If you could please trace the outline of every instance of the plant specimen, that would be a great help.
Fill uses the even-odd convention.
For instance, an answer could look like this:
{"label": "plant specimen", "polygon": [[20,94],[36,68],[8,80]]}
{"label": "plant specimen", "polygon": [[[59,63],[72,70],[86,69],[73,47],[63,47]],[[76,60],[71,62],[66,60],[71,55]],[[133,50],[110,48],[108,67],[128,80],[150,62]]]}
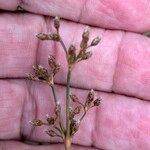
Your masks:
{"label": "plant specimen", "polygon": [[[82,39],[80,45],[80,49],[78,53],[79,54],[77,54],[75,45],[71,44],[68,48],[65,45],[59,32],[60,25],[60,21],[59,17],[55,17],[54,22],[54,26],[57,32],[48,34],[46,33],[40,33],[36,36],[41,40],[52,40],[60,43],[64,51],[66,56],[67,66],[68,70],[67,71],[66,92],[66,120],[63,120],[61,108],[63,107],[57,97],[54,86],[54,78],[61,66],[57,63],[55,58],[51,55],[49,55],[48,59],[48,63],[50,67],[50,71],[49,71],[40,65],[33,66],[34,73],[32,74],[28,74],[28,78],[31,80],[36,81],[40,81],[49,85],[51,88],[53,95],[55,104],[54,113],[55,111],[55,116],[51,116],[47,115],[46,121],[42,121],[42,120],[36,118],[29,122],[34,126],[40,126],[45,125],[49,127],[49,129],[45,133],[49,135],[51,137],[58,137],[62,138],[63,142],[64,142],[65,148],[67,150],[71,149],[71,145],[72,139],[74,135],[78,130],[81,122],[84,117],[89,110],[90,109],[96,106],[99,106],[101,98],[94,98],[94,90],[90,90],[85,101],[85,104],[80,102],[78,97],[70,91],[70,84],[71,74],[74,68],[74,66],[82,61],[89,59],[92,55],[92,52],[88,50],[90,47],[95,46],[100,42],[100,38],[98,37],[94,38],[89,45],[89,30],[87,27],[84,31],[82,35]],[[75,108],[71,110],[70,103],[71,99],[75,104]],[[82,109],[83,114],[77,119],[76,120],[76,116],[80,114]]]}

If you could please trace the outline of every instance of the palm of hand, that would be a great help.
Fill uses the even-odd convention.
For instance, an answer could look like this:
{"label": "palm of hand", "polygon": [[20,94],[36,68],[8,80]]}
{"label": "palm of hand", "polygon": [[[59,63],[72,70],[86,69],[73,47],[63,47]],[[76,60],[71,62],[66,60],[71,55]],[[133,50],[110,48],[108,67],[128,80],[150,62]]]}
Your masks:
{"label": "palm of hand", "polygon": [[[87,62],[83,63],[76,67],[72,77],[72,81],[71,85],[75,88],[72,90],[84,100],[87,93],[84,89],[92,88],[97,90],[97,95],[101,95],[103,99],[101,109],[93,110],[87,115],[78,132],[74,139],[74,143],[89,146],[93,145],[98,148],[109,149],[117,149],[121,148],[128,149],[138,149],[139,147],[142,149],[149,149],[150,146],[148,141],[150,136],[149,131],[150,109],[149,102],[144,100],[149,100],[150,98],[149,91],[150,93],[150,62],[149,58],[150,54],[149,45],[149,39],[139,34],[117,31],[106,30],[98,28],[92,28],[91,37],[99,34],[102,39],[101,43],[98,47],[94,48],[94,53],[93,58]],[[51,113],[53,109],[52,101],[48,100],[53,98],[49,93],[49,89],[44,85],[37,83],[32,83],[26,80],[25,79],[25,73],[32,72],[32,64],[39,63],[47,66],[47,57],[49,53],[54,54],[61,65],[65,67],[65,62],[62,50],[60,46],[56,45],[52,42],[39,42],[35,37],[36,34],[43,31],[51,30],[51,19],[36,15],[28,14],[23,15],[19,14],[3,13],[0,17],[0,28],[1,36],[0,40],[1,46],[0,48],[1,56],[0,60],[2,65],[1,66],[0,73],[1,77],[0,86],[0,138],[2,140],[7,140],[5,143],[6,149],[20,148],[24,149],[28,148],[35,149],[38,147],[29,146],[19,143],[11,142],[8,140],[16,140],[21,139],[22,135],[26,138],[37,141],[46,141],[53,140],[43,134],[43,128],[32,130],[32,129],[28,122],[30,120],[36,116],[41,117],[48,113]],[[64,21],[61,30],[65,43],[79,42],[81,35],[84,26],[75,23]],[[64,97],[65,72],[66,68],[63,67],[56,78],[58,94],[63,103]],[[125,25],[121,28],[135,30],[126,25]],[[37,148],[40,149],[49,148],[49,146],[42,146]],[[147,27],[142,27],[137,30],[147,30]],[[1,147],[4,148],[4,142],[1,141]],[[56,148],[54,144],[51,148]]]}

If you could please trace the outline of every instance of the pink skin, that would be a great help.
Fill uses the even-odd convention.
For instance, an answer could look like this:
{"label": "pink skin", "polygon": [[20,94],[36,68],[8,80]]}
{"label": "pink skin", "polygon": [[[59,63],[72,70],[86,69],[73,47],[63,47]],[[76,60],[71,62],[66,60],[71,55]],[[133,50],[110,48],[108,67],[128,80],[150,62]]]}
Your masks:
{"label": "pink skin", "polygon": [[[85,150],[92,150],[91,145],[98,149],[108,149],[113,150],[120,149],[127,150],[132,149],[137,150],[139,149],[150,150],[150,108],[149,104],[150,96],[150,39],[139,34],[115,30],[107,30],[91,27],[91,39],[98,35],[102,38],[101,43],[96,47],[92,48],[93,56],[88,61],[82,62],[76,66],[72,75],[72,91],[78,95],[83,102],[88,92],[91,88],[96,90],[96,95],[103,98],[100,108],[92,109],[83,121],[79,131],[73,139],[73,143],[86,146]],[[40,32],[47,32],[54,31],[51,18],[40,15],[4,13],[0,15],[0,72],[0,141],[0,150],[6,149],[17,150],[23,149],[40,150],[50,149],[50,146],[42,146],[36,147],[23,144],[15,141],[20,139],[22,135],[31,140],[47,142],[57,142],[61,139],[51,138],[43,134],[45,127],[38,128],[33,130],[28,122],[35,116],[44,120],[46,114],[53,114],[53,102],[52,93],[49,93],[49,87],[43,84],[32,82],[25,80],[25,73],[32,73],[32,65],[38,63],[48,68],[47,61],[48,54],[54,54],[62,67],[56,78],[58,96],[62,105],[64,105],[64,95],[65,89],[64,85],[66,80],[66,62],[64,58],[64,53],[61,47],[58,43],[47,41],[40,41],[34,36]],[[23,5],[26,10],[41,14],[54,15],[59,15],[65,18],[76,21],[84,22],[102,27],[113,28],[143,32],[149,30],[148,26],[150,23],[148,16],[150,10],[142,11],[146,6],[147,1],[142,0],[138,3],[134,0],[124,3],[116,0],[112,1],[108,0],[103,3],[103,10],[98,0],[94,2],[99,3],[99,13],[97,9],[91,10],[95,5],[89,1],[85,4],[81,4],[75,0],[71,2],[67,1],[63,1],[61,7],[57,0],[55,2],[48,0],[44,2],[40,0],[24,1]],[[61,33],[67,46],[72,42],[78,45],[81,39],[82,32],[85,25],[75,23],[77,22],[61,21]],[[14,10],[19,2],[18,0],[9,3],[3,0],[1,0],[0,7],[4,9]],[[119,20],[113,19],[112,14],[109,7],[114,8],[114,14],[120,15]],[[82,10],[83,6],[88,9],[83,11],[80,19],[78,10]],[[60,149],[59,145],[51,145],[51,149]],[[72,12],[76,7],[77,11]],[[88,12],[91,12],[91,19]],[[47,6],[51,8],[49,12]],[[128,19],[124,19],[124,14]],[[140,20],[142,15],[143,21]],[[97,19],[98,15],[101,19]],[[126,12],[126,14],[121,13]]]}
{"label": "pink skin", "polygon": [[26,10],[33,13],[51,16],[55,16],[57,15],[63,18],[78,22],[84,23],[104,28],[115,29],[121,29],[129,31],[142,32],[147,31],[149,30],[150,22],[149,15],[150,17],[149,1],[147,0],[93,0],[41,0],[6,0],[0,0],[0,9],[11,10],[16,10],[17,6],[19,5],[21,6]]}

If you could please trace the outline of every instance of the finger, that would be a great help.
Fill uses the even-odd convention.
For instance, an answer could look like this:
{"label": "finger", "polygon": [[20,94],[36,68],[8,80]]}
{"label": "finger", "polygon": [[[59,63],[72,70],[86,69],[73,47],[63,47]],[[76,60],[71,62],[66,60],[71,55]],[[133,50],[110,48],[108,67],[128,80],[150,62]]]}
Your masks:
{"label": "finger", "polygon": [[[29,150],[27,149],[32,150],[54,150],[58,149],[60,150],[64,150],[64,146],[62,144],[58,144],[44,145],[30,145],[19,142],[13,141],[7,141],[3,142],[5,141],[0,141],[0,150],[11,150],[9,149],[14,150]],[[72,145],[72,150],[77,150],[75,149],[82,150],[97,150],[94,148],[80,146]]]}
{"label": "finger", "polygon": [[[90,40],[99,35],[102,39],[100,43],[97,47],[92,48],[93,52],[93,57],[86,61],[82,62],[76,66],[72,74],[72,80],[71,85],[75,87],[85,88],[88,89],[92,88],[98,90],[119,93],[128,95],[143,99],[150,100],[150,66],[150,58],[149,60],[150,52],[149,48],[150,44],[150,39],[146,37],[137,34],[131,33],[125,33],[120,31],[116,31],[104,30],[97,28],[91,28],[91,35]],[[4,14],[0,16],[0,33],[1,37],[0,39],[1,43],[0,50],[0,61],[2,65],[0,67],[0,74],[1,78],[21,78],[27,76],[24,74],[32,72],[32,66],[38,63],[48,68],[47,59],[48,55],[51,54],[55,56],[58,61],[61,65],[61,69],[57,76],[55,81],[60,84],[66,84],[66,64],[65,55],[62,48],[60,44],[52,41],[40,41],[34,36],[38,33],[43,32],[54,32],[52,25],[52,20],[48,18],[44,21],[43,17],[29,14],[19,15]],[[74,43],[79,47],[84,26],[74,23],[70,22],[62,21],[61,26],[61,34],[66,45],[69,46],[69,44]],[[30,24],[28,23],[30,20]]]}
{"label": "finger", "polygon": [[[97,92],[94,94],[98,97],[101,96],[103,100],[100,107],[91,109],[87,114],[81,124],[78,132],[73,139],[73,143],[81,145],[91,146],[92,145],[98,148],[107,149],[111,149],[112,147],[115,149],[138,149],[139,147],[142,149],[150,149],[150,144],[149,142],[150,138],[150,134],[149,132],[150,128],[149,124],[150,120],[150,103],[147,101],[142,101],[139,99],[119,95],[104,93]],[[44,132],[49,127],[39,127],[34,129],[30,127],[29,121],[35,117],[46,121],[45,113],[46,114],[54,115],[54,106],[52,94],[47,86],[42,84],[36,83],[27,82],[18,80],[10,80],[6,81],[1,79],[0,100],[1,105],[0,112],[1,117],[0,120],[0,139],[20,139],[22,134],[26,138],[30,140],[48,142],[61,142],[61,139],[57,138],[52,138],[46,135]],[[65,88],[61,86],[56,87],[57,95],[61,104],[64,113],[65,99]],[[77,95],[82,103],[85,101],[88,91],[76,89],[70,90]]]}
{"label": "finger", "polygon": [[78,22],[84,23],[104,28],[115,29],[127,30],[129,31],[142,32],[149,31],[150,29],[149,24],[150,26],[150,21],[148,18],[150,14],[149,3],[147,0],[139,0],[138,2],[135,0],[127,0],[126,2],[122,1],[114,0],[108,0],[102,1],[96,0],[94,1],[90,0],[80,1],[72,0],[65,2],[67,1],[63,1],[57,0],[53,1],[49,0],[50,1],[34,0],[21,0],[23,1],[18,0],[7,2],[5,0],[1,0],[0,4],[0,8],[2,9],[11,10],[16,10],[17,6],[20,6],[26,10],[30,12],[34,12],[34,13],[53,16],[57,15],[63,18]]}

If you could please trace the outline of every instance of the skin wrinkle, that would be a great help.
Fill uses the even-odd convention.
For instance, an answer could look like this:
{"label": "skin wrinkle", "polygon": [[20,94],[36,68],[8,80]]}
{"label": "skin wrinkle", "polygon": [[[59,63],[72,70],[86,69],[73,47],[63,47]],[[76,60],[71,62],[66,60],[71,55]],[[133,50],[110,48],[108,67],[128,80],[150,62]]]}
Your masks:
{"label": "skin wrinkle", "polygon": [[23,0],[18,0],[17,8],[19,5],[22,9],[24,7],[22,6],[24,2]]}
{"label": "skin wrinkle", "polygon": [[27,94],[26,92],[24,99],[22,103],[23,103],[22,109],[22,113],[20,119],[20,133],[19,131],[20,135],[20,139],[23,139],[22,128],[22,123],[24,111],[25,102],[26,100]]}
{"label": "skin wrinkle", "polygon": [[[20,120],[19,124],[20,123],[19,131],[17,132],[19,133],[21,133],[21,129],[22,121],[23,109],[24,104],[25,100],[25,96],[22,100],[21,111],[22,109],[21,114],[19,120]],[[12,83],[12,84],[15,83],[11,80],[10,79],[9,84]],[[19,139],[20,137],[21,134],[19,135]],[[16,84],[18,84],[17,82]],[[12,117],[11,118],[12,120]]]}
{"label": "skin wrinkle", "polygon": [[[29,94],[32,99],[32,108],[33,108],[35,109],[31,109],[33,110],[33,114],[32,117],[33,115],[35,119],[37,117],[36,113],[37,115],[36,111],[37,113],[37,108],[36,101],[33,94],[31,92],[31,88],[32,82],[28,81],[26,81],[25,84],[27,89],[26,93],[26,98],[25,96],[23,105],[22,114],[21,124],[20,131],[20,136],[22,140],[29,139],[31,135],[27,135],[24,134],[25,131],[24,126],[22,126],[24,123],[24,116],[26,112],[25,109],[26,104],[29,100],[29,96],[27,96]],[[29,130],[30,134],[34,133],[33,132],[34,128],[31,128],[30,132]],[[35,108],[33,106],[33,102],[35,104]]]}
{"label": "skin wrinkle", "polygon": [[[117,14],[114,9],[115,8],[111,8],[111,10],[111,14],[112,12],[113,14],[113,19],[115,19],[116,23],[117,21],[118,27],[122,30],[124,31],[122,32],[125,32],[123,27],[121,27],[121,24],[117,16]],[[106,7],[106,5],[103,1],[103,0],[100,1],[103,3]],[[111,19],[112,15],[112,14],[111,15],[109,15]],[[106,8],[109,8],[110,9],[109,7]],[[116,30],[117,30],[117,29],[116,28]]]}
{"label": "skin wrinkle", "polygon": [[[40,55],[40,56],[36,56],[39,57],[40,57],[42,56],[39,54],[36,54],[41,52],[45,49],[43,47],[43,50],[39,48],[37,48],[36,47],[40,47],[36,45],[35,48],[37,49],[35,50],[39,49],[38,52],[34,54],[39,55]],[[42,23],[42,21],[40,21],[41,27],[40,26],[39,30],[42,28],[42,29],[46,27],[43,27],[43,26],[48,23],[45,23],[45,21],[44,19]],[[47,64],[48,63],[44,61],[45,57],[42,58],[44,59],[40,61],[41,63],[42,65],[43,63],[43,62]],[[104,91],[106,92],[104,89],[96,88],[93,87],[94,89]],[[140,97],[140,93],[137,97],[134,93],[133,97],[141,98],[141,95]],[[65,25],[65,29],[69,27],[67,26],[70,24],[63,24]],[[50,50],[51,51],[56,52],[51,49],[54,49],[53,44]],[[103,35],[103,31],[101,31],[102,37],[102,42],[103,40],[103,36],[105,38]],[[71,85],[74,87],[79,87],[79,85]],[[74,26],[73,30],[77,30],[75,29],[78,27]],[[94,34],[96,34],[96,32],[97,28],[94,28],[95,32]],[[60,81],[56,80],[56,83],[60,83]],[[42,42],[38,45],[42,45],[43,42]],[[52,44],[55,42],[50,42],[50,44]],[[113,90],[115,93],[119,93],[117,92]],[[67,23],[71,23],[69,22],[64,22]],[[143,97],[142,97],[143,100],[145,98]],[[73,40],[75,41],[75,37]],[[44,56],[44,52],[43,55],[44,57],[46,54]],[[57,45],[61,46],[58,44],[57,44]],[[98,47],[101,48],[101,47],[102,46]],[[46,49],[48,49],[47,46]],[[130,96],[129,93],[128,96]],[[62,33],[64,32],[63,30]],[[115,31],[114,33],[116,34]],[[109,38],[107,39],[108,40],[109,40]],[[39,42],[38,40],[37,43]],[[48,40],[47,43],[49,42]],[[120,41],[117,43],[118,44]],[[87,87],[82,87],[85,88]],[[38,32],[37,30],[36,32]],[[136,36],[138,36],[137,34]],[[105,42],[107,42],[106,40]],[[107,41],[109,42],[111,41],[109,41]],[[67,43],[66,41],[65,43]],[[146,79],[148,79],[147,77]],[[61,84],[63,84],[62,82]],[[82,88],[81,86],[80,88]],[[111,92],[110,90],[109,92]],[[122,94],[124,94],[123,92]],[[79,25],[80,27],[80,24]],[[120,36],[121,38],[121,35]],[[105,45],[106,47],[106,44]],[[42,46],[41,47],[42,49]]]}
{"label": "skin wrinkle", "polygon": [[[100,108],[94,108],[96,109],[94,115],[95,120],[94,118],[95,122],[94,120],[94,125],[91,135],[91,139],[92,143],[91,141],[92,145],[91,145],[92,147],[95,143],[95,139],[96,140],[94,136],[94,132],[95,134],[97,127],[97,125],[98,121],[97,123],[98,109]],[[105,34],[107,30],[103,30],[103,32],[100,38],[103,39],[103,37]],[[82,88],[85,90],[90,90],[88,89]],[[96,92],[96,89],[93,90]],[[76,87],[74,88],[79,88],[77,87]]]}
{"label": "skin wrinkle", "polygon": [[82,19],[84,10],[86,9],[86,4],[88,0],[84,0],[83,5],[80,10],[80,13],[78,17],[78,21],[76,22],[80,22]]}
{"label": "skin wrinkle", "polygon": [[[32,145],[30,144],[32,143],[27,144],[29,143],[23,143],[16,141],[0,141],[0,148],[2,147],[4,149],[0,149],[0,150],[10,150],[10,146],[11,148],[11,150],[32,150],[30,149],[35,150],[56,150],[56,148],[60,150],[64,150],[64,146],[61,144],[54,144],[48,145],[50,144],[43,145],[39,145],[36,143]],[[78,145],[73,145],[72,150],[77,150],[75,149],[82,150],[101,150],[103,149],[91,148],[85,146],[81,146],[81,147]],[[17,145],[19,146],[16,146]]]}
{"label": "skin wrinkle", "polygon": [[[32,82],[27,84],[28,81],[26,81],[26,84],[29,86],[27,87],[29,96],[30,97],[33,99],[31,100],[32,102],[32,116],[33,118],[37,118],[38,116],[38,107],[37,102],[33,91],[32,93],[31,90],[32,92],[31,87],[34,87],[31,85],[35,84]],[[29,135],[26,134],[26,139],[30,139],[35,131],[36,128],[32,127],[31,127],[29,132],[28,130]],[[27,100],[29,101],[30,98]],[[24,125],[23,127],[25,127]],[[24,133],[23,131],[22,133]],[[23,121],[23,118],[22,119]]]}
{"label": "skin wrinkle", "polygon": [[[39,64],[39,62],[38,62],[38,57],[40,56],[38,55],[40,50],[40,45],[42,41],[38,39],[37,39],[38,40],[37,47],[36,47],[36,53],[35,53],[35,64]],[[38,32],[41,33],[45,31],[45,29],[47,27],[47,24],[46,24],[46,17],[45,16],[43,16],[43,26],[41,26],[41,30]],[[38,34],[37,32],[36,34]],[[36,35],[35,35],[36,36]],[[36,38],[36,37],[35,37]]]}
{"label": "skin wrinkle", "polygon": [[[99,45],[101,46],[100,49],[101,50],[101,49],[105,49],[105,51],[102,50],[102,51],[99,52],[103,54],[102,57],[102,58],[100,58],[98,59],[103,59],[103,57],[105,57],[107,56],[103,56],[104,55],[108,55],[108,64],[109,62],[108,67],[111,65],[111,68],[113,68],[111,71],[112,76],[111,74],[110,77],[111,79],[108,81],[105,79],[104,78],[104,82],[107,82],[109,83],[109,89],[108,87],[106,91],[106,89],[104,90],[104,88],[102,89],[103,88],[99,89],[101,88],[96,88],[94,89],[98,90],[110,92],[111,94],[112,90],[112,87],[111,89],[113,82],[113,76],[115,75],[113,75],[115,72],[116,64],[118,57],[118,44],[119,45],[121,41],[122,35],[123,34],[121,30],[120,34],[117,36],[111,36],[113,31],[105,30],[104,34],[103,32],[101,43],[103,45]],[[109,46],[112,46],[113,50],[114,57],[113,58],[109,58],[110,57],[111,57],[109,53]],[[110,39],[110,37],[114,38],[114,41],[111,43],[109,40],[108,44],[103,44],[107,42],[106,41]],[[112,61],[110,65],[109,60],[110,59],[114,60],[113,61],[113,63]],[[107,63],[107,59],[102,60],[106,63]],[[99,73],[103,74],[103,71],[102,71]],[[116,46],[117,44],[117,46],[114,47],[114,42]],[[110,53],[112,54],[112,52],[110,49]],[[110,73],[109,71],[108,73]],[[105,48],[106,47],[108,48]]]}
{"label": "skin wrinkle", "polygon": [[[126,34],[126,32],[124,31],[120,41],[120,44],[118,46],[118,53],[115,67],[114,71],[112,84],[111,91],[115,93],[114,86],[114,81],[115,83],[116,74],[118,65],[119,61],[118,63],[120,50],[121,49],[122,43]],[[117,93],[116,92],[116,94],[117,94]]]}
{"label": "skin wrinkle", "polygon": [[28,2],[27,4],[26,0],[19,0],[19,2],[18,6],[20,6],[25,10],[27,9],[24,9],[28,6]]}
{"label": "skin wrinkle", "polygon": [[[141,104],[143,103],[142,101]],[[93,116],[94,116],[94,115],[93,114]],[[98,128],[98,125],[97,126]],[[96,131],[95,130],[95,132],[96,132]],[[97,131],[97,133],[98,133],[98,132]],[[42,134],[42,133],[41,132],[41,134]]]}
{"label": "skin wrinkle", "polygon": [[[51,17],[45,17],[46,31],[46,33],[50,33],[54,32],[53,28],[53,24],[52,19]],[[57,42],[51,41],[50,45],[51,43],[52,47],[51,45],[52,49],[54,49],[54,51],[52,52],[55,58],[58,58],[56,57],[57,53],[57,49],[59,48],[57,48],[59,43]],[[47,58],[49,56],[46,56],[46,60]],[[50,41],[46,41],[49,42],[50,42]],[[51,53],[50,51],[49,54]]]}
{"label": "skin wrinkle", "polygon": [[[148,1],[146,0],[139,0],[138,4],[135,0],[127,0],[127,2],[123,1],[115,0],[105,0],[104,2],[98,1],[100,0],[95,0],[95,4],[94,2],[85,13],[86,15],[88,11],[91,12],[93,11],[93,14],[91,14],[91,19],[84,17],[82,17],[84,21],[83,22],[94,26],[95,25],[99,27],[105,27],[113,29],[119,29],[137,32],[144,32],[149,31],[149,29],[150,21],[146,18],[150,15],[149,6],[150,6]],[[81,6],[83,5],[81,1],[78,1],[78,2],[74,0],[60,3],[60,0],[56,0],[54,1],[48,0],[44,2],[41,0],[22,0],[23,2],[23,8],[33,13],[51,16],[59,15],[61,17],[65,19],[69,19],[73,21],[78,21],[80,14],[79,16],[82,7]],[[16,7],[19,2],[18,0],[10,3],[13,5],[12,7],[11,4],[5,4],[10,2],[8,2],[4,0],[1,0],[2,6],[1,5],[2,9],[10,10],[14,10],[14,7]],[[105,3],[105,5],[109,4],[111,6],[107,8],[103,10],[101,8],[101,3]],[[95,5],[98,5],[98,12],[94,10],[93,9]],[[108,15],[107,12],[110,7],[111,11]],[[92,19],[96,17],[94,15],[98,16],[97,19]],[[109,14],[114,14],[111,18]],[[90,0],[87,1],[88,4]],[[59,12],[64,12],[62,13]]]}

